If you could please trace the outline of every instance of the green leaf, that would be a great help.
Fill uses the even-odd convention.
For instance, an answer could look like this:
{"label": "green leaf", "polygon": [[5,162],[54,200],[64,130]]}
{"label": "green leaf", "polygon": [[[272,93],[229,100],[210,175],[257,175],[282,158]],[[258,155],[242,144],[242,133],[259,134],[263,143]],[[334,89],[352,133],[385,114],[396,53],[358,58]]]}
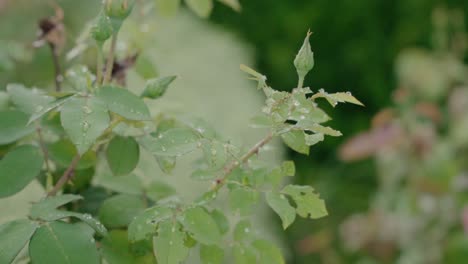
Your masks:
{"label": "green leaf", "polygon": [[236,225],[233,232],[234,240],[238,242],[244,242],[249,241],[252,237],[252,228],[250,222],[247,220],[240,220]]}
{"label": "green leaf", "polygon": [[100,260],[93,237],[88,232],[82,232],[82,228],[77,225],[68,224],[63,222],[54,222],[52,223],[47,223],[37,229],[30,242],[29,247],[29,252],[32,262],[37,264],[65,263],[70,264],[99,264]]}
{"label": "green leaf", "polygon": [[322,126],[318,124],[311,122],[307,120],[300,120],[295,126],[300,128],[300,129],[312,131],[313,132],[337,137],[338,136],[342,136],[342,133],[329,127]]}
{"label": "green leaf", "polygon": [[14,149],[10,152],[6,154],[0,162],[0,198],[10,196],[20,191],[34,179],[38,175],[41,170],[43,162],[42,156],[38,147],[27,145],[23,145]]}
{"label": "green leaf", "polygon": [[184,244],[185,235],[180,229],[180,224],[176,222],[170,221],[165,221],[160,223],[158,230],[158,235],[153,238],[154,250],[154,254],[159,264],[178,264],[185,260],[188,255],[189,250]]}
{"label": "green leaf", "polygon": [[211,170],[216,170],[221,168],[224,167],[226,162],[228,158],[228,154],[224,143],[216,140],[208,141],[210,140],[203,140],[206,142],[202,142],[202,148],[204,155],[205,160]]}
{"label": "green leaf", "polygon": [[28,125],[37,120],[50,111],[62,105],[73,98],[75,98],[75,95],[71,94],[62,97],[52,102],[42,105],[38,105],[35,110],[30,117],[28,121]]}
{"label": "green leaf", "polygon": [[237,264],[257,264],[257,259],[255,253],[251,247],[237,244],[233,246],[233,251],[234,263]]}
{"label": "green leaf", "polygon": [[216,222],[211,215],[206,212],[202,207],[197,207],[186,210],[184,213],[182,223],[185,229],[191,233],[196,240],[203,244],[211,245],[212,244],[218,244],[221,240],[221,235]]}
{"label": "green leaf", "polygon": [[125,194],[121,194],[112,197],[104,201],[101,206],[99,212],[99,219],[106,227],[111,229],[124,227],[128,226],[133,219],[137,215],[145,209],[145,204],[141,197]]}
{"label": "green leaf", "polygon": [[314,189],[310,186],[288,185],[281,192],[288,195],[293,199],[296,204],[296,211],[300,216],[305,218],[310,217],[311,219],[315,219],[323,217],[329,214],[328,213],[325,206],[325,202],[319,198],[319,195],[314,193]]}
{"label": "green leaf", "polygon": [[[60,166],[66,168],[70,165],[73,159],[77,154],[76,148],[70,140],[64,139],[60,140],[48,145],[47,148],[49,153],[49,157]],[[76,167],[77,170],[86,169],[95,166],[96,162],[96,153],[92,151],[88,151],[82,155]]]}
{"label": "green leaf", "polygon": [[295,175],[296,171],[294,161],[284,161],[282,164],[281,168],[282,172],[285,176],[289,176],[291,177]]}
{"label": "green leaf", "polygon": [[107,161],[112,172],[116,175],[124,175],[129,173],[133,171],[136,167],[139,161],[140,153],[138,144],[133,137],[127,137],[115,136],[109,143],[106,152]]}
{"label": "green leaf", "polygon": [[219,1],[227,6],[228,6],[234,10],[238,12],[242,11],[241,10],[241,6],[238,0],[217,0]]}
{"label": "green leaf", "polygon": [[185,0],[185,2],[190,9],[199,16],[205,18],[209,16],[210,15],[213,8],[213,1],[211,0]]}
{"label": "green leaf", "polygon": [[260,240],[256,240],[252,243],[253,247],[257,250],[259,257],[259,264],[284,264],[286,260],[284,260],[281,252],[280,249],[270,242],[266,240],[258,239]]}
{"label": "green leaf", "polygon": [[101,235],[104,236],[107,234],[106,228],[98,221],[88,214],[84,214],[62,210],[58,210],[57,208],[68,203],[82,199],[79,195],[66,194],[58,196],[47,197],[39,202],[32,205],[30,212],[29,217],[33,219],[37,219],[43,221],[54,221],[65,218],[72,217],[79,219],[91,227]]}
{"label": "green leaf", "polygon": [[32,89],[29,89],[20,84],[8,84],[6,89],[10,96],[10,100],[23,112],[30,115],[36,111],[38,104],[39,106],[48,104],[54,100],[52,97],[46,95],[42,92],[36,88]]}
{"label": "green leaf", "polygon": [[0,263],[12,263],[15,258],[26,244],[29,240],[39,225],[36,223],[26,219],[25,219],[8,222],[0,225]]}
{"label": "green leaf", "polygon": [[284,229],[285,229],[293,223],[295,219],[296,215],[296,211],[294,207],[292,207],[286,197],[282,194],[275,192],[271,191],[266,193],[266,200],[268,204],[280,217],[282,221],[283,230]]}
{"label": "green leaf", "polygon": [[61,109],[61,123],[71,140],[77,148],[78,152],[80,155],[86,152],[95,142],[98,137],[102,134],[109,124],[109,115],[105,106],[100,101],[93,97],[88,98],[74,98],[66,102]]}
{"label": "green leaf", "polygon": [[350,92],[342,92],[330,94],[326,92],[322,89],[318,90],[320,91],[313,97],[321,97],[325,98],[334,108],[338,103],[344,103],[346,102],[362,106],[364,106],[361,102],[354,97]]}
{"label": "green leaf", "polygon": [[224,250],[219,247],[215,245],[201,245],[200,248],[200,257],[202,264],[222,264],[224,259]]}
{"label": "green leaf", "polygon": [[167,174],[171,174],[176,164],[176,159],[175,157],[163,156],[155,156],[155,158],[158,164],[160,169],[165,173]]}
{"label": "green leaf", "polygon": [[8,110],[10,101],[8,93],[4,92],[5,91],[0,91],[0,111]]}
{"label": "green leaf", "polygon": [[217,224],[221,234],[223,235],[227,233],[229,230],[229,222],[225,215],[219,210],[217,209],[215,209],[210,212],[210,213],[212,217],[215,221]]}
{"label": "green leaf", "polygon": [[180,4],[180,0],[156,0],[156,8],[159,14],[165,16],[170,16],[175,15],[179,8]]}
{"label": "green leaf", "polygon": [[75,65],[71,67],[73,68],[68,69],[66,73],[65,72],[66,81],[70,84],[73,89],[80,92],[84,92],[88,91],[91,86],[92,88],[92,85],[95,79],[95,77],[89,70],[86,66],[82,65]]}
{"label": "green leaf", "polygon": [[282,140],[283,138],[284,143],[292,149],[300,153],[307,155],[309,154],[309,146],[306,144],[305,135],[303,131],[289,131],[289,132],[282,134],[281,133]]}
{"label": "green leaf", "polygon": [[307,145],[310,146],[314,145],[324,140],[324,135],[322,133],[319,133],[315,134],[310,134],[312,135],[306,134],[305,136],[305,140]]}
{"label": "green leaf", "polygon": [[101,254],[108,264],[135,264],[139,263],[136,256],[134,256],[130,250],[131,245],[128,241],[128,236],[126,230],[112,230],[107,237],[102,240],[101,247]]}
{"label": "green leaf", "polygon": [[146,85],[144,90],[141,95],[141,97],[151,98],[152,99],[156,99],[164,95],[169,86],[177,77],[178,76],[165,76],[167,77],[162,77],[151,79],[146,82]]}
{"label": "green leaf", "polygon": [[106,103],[108,109],[113,112],[127,119],[132,120],[150,120],[151,118],[149,110],[143,100],[131,92],[126,89],[114,86],[104,86],[99,89],[97,93],[97,97],[101,100]]}
{"label": "green leaf", "polygon": [[251,213],[252,209],[253,206],[257,203],[258,199],[258,193],[252,189],[240,187],[241,188],[236,188],[230,191],[229,196],[230,201],[230,205],[233,210],[239,210],[240,215],[246,215]]}
{"label": "green leaf", "polygon": [[159,200],[170,196],[176,194],[176,190],[170,185],[166,183],[159,181],[153,181],[145,188],[145,192],[148,197],[154,201],[159,201]]}
{"label": "green leaf", "polygon": [[188,153],[196,149],[198,145],[199,137],[191,129],[179,128],[175,128],[164,132],[157,137],[147,136],[140,138],[139,141],[140,144],[154,155],[161,156],[172,156],[170,157],[179,156]]}
{"label": "green leaf", "polygon": [[166,207],[159,206],[155,206],[147,209],[136,216],[130,224],[128,228],[128,237],[131,242],[143,240],[156,233],[158,224],[162,221],[169,219],[173,216],[172,210]]}
{"label": "green leaf", "polygon": [[0,145],[3,145],[11,143],[33,132],[34,128],[31,126],[27,126],[27,122],[28,116],[24,113],[20,111],[12,110],[5,111],[0,111]]}

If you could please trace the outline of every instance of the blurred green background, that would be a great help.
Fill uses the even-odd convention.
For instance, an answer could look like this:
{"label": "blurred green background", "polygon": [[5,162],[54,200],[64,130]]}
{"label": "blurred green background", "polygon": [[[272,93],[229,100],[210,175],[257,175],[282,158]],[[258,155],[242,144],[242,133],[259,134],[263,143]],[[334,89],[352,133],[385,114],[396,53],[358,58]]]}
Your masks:
{"label": "blurred green background", "polygon": [[[282,236],[291,253],[289,263],[359,263],[381,263],[379,259],[362,252],[351,252],[344,249],[339,234],[340,225],[350,215],[368,210],[378,189],[377,169],[375,163],[369,159],[353,163],[344,163],[337,158],[337,150],[349,137],[369,128],[372,117],[380,110],[392,104],[392,92],[400,86],[395,73],[395,60],[402,50],[411,47],[431,48],[433,35],[432,16],[434,8],[442,6],[468,12],[468,1],[464,0],[358,0],[339,0],[335,1],[321,0],[242,0],[242,11],[238,13],[221,4],[216,4],[210,19],[206,21],[218,30],[232,33],[246,45],[245,54],[251,55],[256,69],[267,76],[269,85],[276,89],[287,90],[296,85],[297,80],[292,61],[308,29],[312,31],[311,43],[315,56],[315,67],[304,83],[315,91],[322,87],[329,92],[350,91],[365,104],[365,109],[346,104],[333,109],[324,105],[327,111],[333,111],[331,126],[342,131],[345,137],[329,139],[314,147],[308,157],[291,152],[287,155],[297,162],[298,173],[295,182],[313,185],[326,201],[330,216],[317,221],[299,220]],[[0,40],[33,41],[35,35],[37,18],[50,13],[51,8],[44,4],[42,9],[36,9],[40,1],[0,1]],[[52,66],[47,48],[35,52],[31,63],[17,65],[14,71],[0,71],[0,88],[9,82],[17,81],[30,85],[45,86],[50,85],[50,79],[43,76],[52,76]],[[78,35],[83,21],[95,16],[96,7],[100,1],[57,1],[66,11],[65,24],[70,31],[72,39]],[[300,243],[312,235],[316,238],[311,250],[304,250]],[[191,45],[190,39],[182,39],[180,46]],[[467,263],[465,258],[450,263]],[[34,11],[29,8],[30,2],[36,3]],[[270,219],[276,219],[272,213]],[[194,21],[199,19],[193,16]]]}

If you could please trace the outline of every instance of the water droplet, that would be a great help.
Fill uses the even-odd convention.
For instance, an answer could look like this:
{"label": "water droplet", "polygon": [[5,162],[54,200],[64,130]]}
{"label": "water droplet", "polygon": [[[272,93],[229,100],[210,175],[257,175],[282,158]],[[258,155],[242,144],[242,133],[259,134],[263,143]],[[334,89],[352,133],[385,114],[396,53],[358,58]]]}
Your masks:
{"label": "water droplet", "polygon": [[82,128],[85,133],[89,128],[90,125],[89,124],[87,121],[83,121],[85,122],[82,122]]}
{"label": "water droplet", "polygon": [[172,245],[173,243],[173,241],[169,241],[169,245]]}
{"label": "water droplet", "polygon": [[161,149],[164,153],[167,149],[165,148],[167,147],[162,146]]}
{"label": "water droplet", "polygon": [[249,228],[245,228],[244,231],[245,233],[249,233],[250,231],[250,229]]}
{"label": "water droplet", "polygon": [[176,231],[176,228],[174,227],[172,227],[171,231],[174,232]]}
{"label": "water droplet", "polygon": [[346,92],[347,95],[352,95],[351,92],[347,91],[349,92]]}
{"label": "water droplet", "polygon": [[212,149],[211,152],[211,153],[213,156],[217,154],[217,153],[216,149]]}
{"label": "water droplet", "polygon": [[325,93],[324,89],[322,88],[320,88],[319,91],[319,93]]}
{"label": "water droplet", "polygon": [[83,106],[82,109],[84,113],[88,114],[92,113],[92,110],[87,106]]}
{"label": "water droplet", "polygon": [[162,133],[161,135],[160,133],[158,136],[158,139],[162,139],[163,137]]}
{"label": "water droplet", "polygon": [[200,142],[198,142],[197,145],[197,147],[202,147],[202,143]]}
{"label": "water droplet", "polygon": [[298,107],[296,106],[300,106],[300,102],[296,100],[293,102],[294,106]]}
{"label": "water droplet", "polygon": [[303,116],[302,114],[300,117],[301,120],[304,120],[305,118],[304,114]]}

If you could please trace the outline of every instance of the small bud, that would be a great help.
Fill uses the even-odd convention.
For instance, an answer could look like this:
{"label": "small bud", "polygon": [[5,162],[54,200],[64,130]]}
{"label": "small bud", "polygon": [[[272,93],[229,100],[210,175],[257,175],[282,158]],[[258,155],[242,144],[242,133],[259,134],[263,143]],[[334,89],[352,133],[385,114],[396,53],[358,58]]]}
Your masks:
{"label": "small bud", "polygon": [[113,29],[112,24],[108,16],[101,12],[96,20],[93,25],[90,33],[92,38],[96,40],[98,42],[103,42],[110,38],[113,33]]}
{"label": "small bud", "polygon": [[105,0],[104,4],[104,8],[106,15],[113,19],[125,20],[130,14],[132,10],[135,0]]}
{"label": "small bud", "polygon": [[175,80],[177,76],[166,76],[168,77],[164,77],[148,80],[145,89],[141,95],[141,97],[145,97],[153,99],[156,99],[162,96],[166,91],[171,83]]}
{"label": "small bud", "polygon": [[298,74],[300,78],[304,78],[307,74],[313,67],[314,65],[314,61],[313,52],[311,51],[311,47],[309,42],[309,38],[312,33],[313,32],[308,31],[307,35],[301,48],[295,58],[294,63],[295,66]]}

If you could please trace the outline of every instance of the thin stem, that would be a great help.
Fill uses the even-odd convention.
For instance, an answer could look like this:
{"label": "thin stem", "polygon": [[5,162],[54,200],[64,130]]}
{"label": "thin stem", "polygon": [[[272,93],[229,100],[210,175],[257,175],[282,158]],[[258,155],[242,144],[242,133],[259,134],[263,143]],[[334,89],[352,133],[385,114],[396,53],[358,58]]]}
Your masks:
{"label": "thin stem", "polygon": [[57,92],[61,91],[61,84],[63,77],[59,60],[59,56],[56,48],[54,44],[50,43],[49,42],[49,46],[50,48],[52,53],[52,57],[54,65],[55,75],[54,74],[55,87]]}
{"label": "thin stem", "polygon": [[44,156],[45,164],[47,172],[51,173],[50,165],[49,167],[49,162],[48,151],[46,147],[45,142],[42,135],[42,130],[40,126],[38,125],[37,124],[36,131],[38,136],[39,142],[40,147],[42,152]]}
{"label": "thin stem", "polygon": [[103,73],[103,56],[102,45],[100,44],[98,44],[97,58],[97,62],[96,79],[96,84],[99,85],[102,83]]}
{"label": "thin stem", "polygon": [[299,76],[298,83],[298,88],[302,88],[303,86],[304,80],[304,76]]}
{"label": "thin stem", "polygon": [[54,196],[73,176],[74,175],[74,171],[81,157],[78,153],[73,159],[71,163],[56,184],[48,194],[48,196]]}
{"label": "thin stem", "polygon": [[217,191],[225,185],[227,179],[232,172],[232,171],[238,167],[242,164],[247,162],[252,156],[258,153],[261,148],[270,142],[273,138],[273,135],[270,131],[264,138],[257,143],[246,153],[240,158],[240,162],[236,160],[232,162],[225,166],[223,170],[223,174],[220,178],[216,180],[216,184],[213,190],[213,191]]}
{"label": "thin stem", "polygon": [[111,44],[111,46],[109,52],[106,65],[106,71],[104,77],[103,84],[106,84],[110,82],[112,76],[112,72],[114,60],[115,51],[116,47],[118,32],[117,32],[112,35]]}

